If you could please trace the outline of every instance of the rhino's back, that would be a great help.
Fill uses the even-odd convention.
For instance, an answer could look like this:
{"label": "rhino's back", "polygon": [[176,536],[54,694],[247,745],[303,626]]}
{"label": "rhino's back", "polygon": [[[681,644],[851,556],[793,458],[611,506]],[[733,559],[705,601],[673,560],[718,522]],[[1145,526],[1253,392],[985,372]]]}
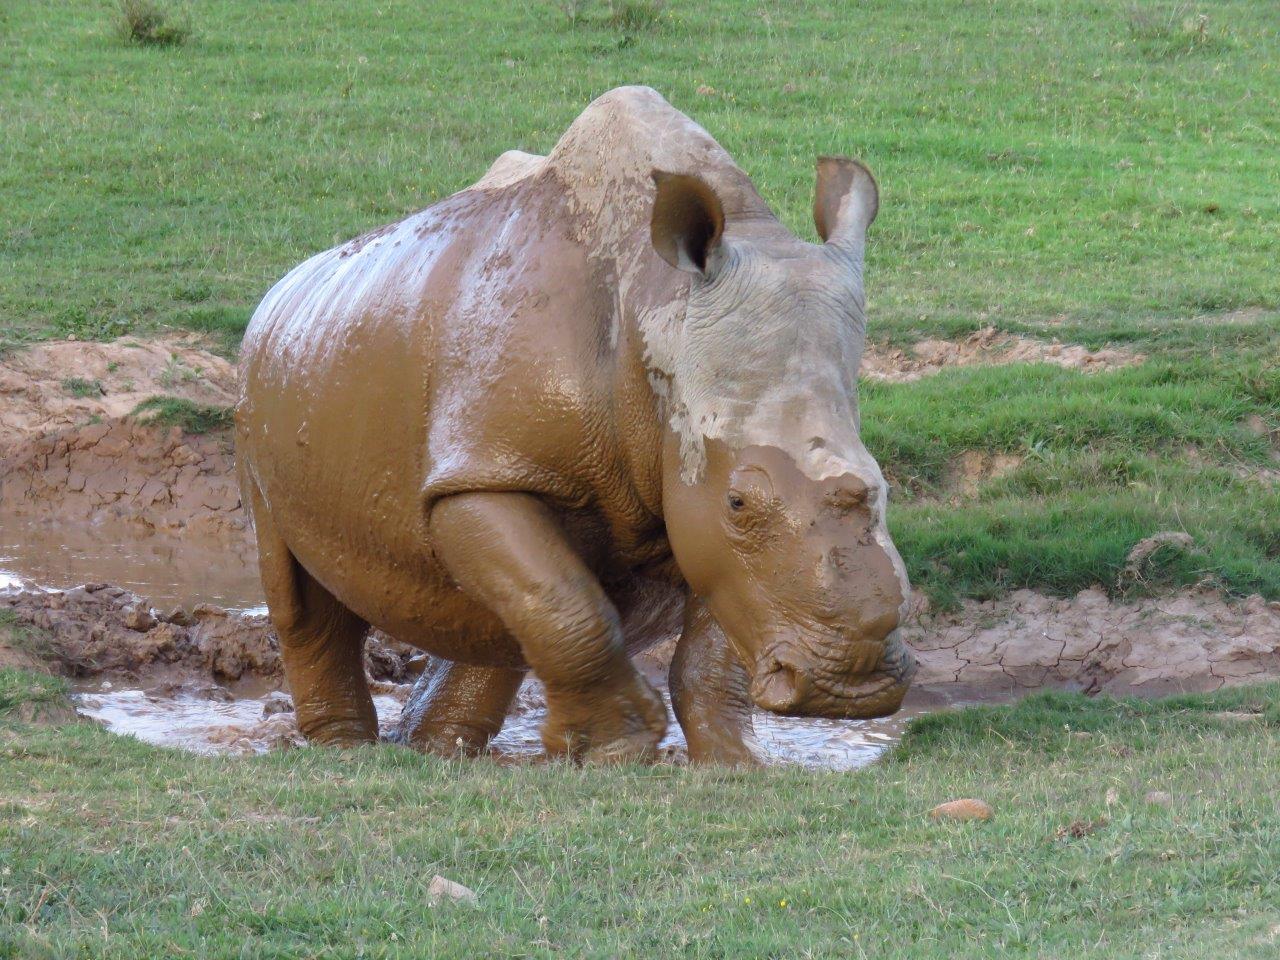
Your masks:
{"label": "rhino's back", "polygon": [[[541,227],[534,218],[519,216],[522,181],[518,178],[505,184],[464,191],[412,216],[309,259],[280,280],[256,310],[241,350],[241,401],[237,413],[237,446],[246,474],[261,493],[272,524],[302,565],[347,605],[375,625],[415,643],[446,627],[449,613],[439,603],[446,580],[432,558],[421,503],[422,481],[431,468],[428,440],[432,422],[443,414],[434,401],[440,383],[456,379],[467,360],[454,349],[477,262],[489,263],[489,288],[508,287],[519,270],[496,264],[513,241],[534,243]],[[474,611],[458,611],[459,620],[477,621]]]}

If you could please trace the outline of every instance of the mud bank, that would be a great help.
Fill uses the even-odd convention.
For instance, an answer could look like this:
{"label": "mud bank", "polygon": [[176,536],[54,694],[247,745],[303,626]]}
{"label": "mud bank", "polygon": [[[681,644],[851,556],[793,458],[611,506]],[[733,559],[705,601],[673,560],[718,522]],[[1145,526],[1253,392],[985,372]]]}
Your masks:
{"label": "mud bank", "polygon": [[229,362],[205,349],[191,335],[144,341],[126,338],[109,344],[61,341],[34,344],[0,358],[0,403],[5,411],[0,427],[0,508],[6,517],[41,518],[50,522],[128,520],[156,529],[225,530],[242,536],[246,525],[234,472],[230,433],[194,434],[150,423],[134,413],[140,403],[159,397],[227,410],[236,399],[236,372]]}
{"label": "mud bank", "polygon": [[[159,610],[137,595],[120,587],[97,583],[66,590],[12,590],[0,592],[0,611],[7,611],[13,637],[7,644],[0,644],[0,660],[36,662],[73,680],[100,678],[154,688],[206,687],[211,684],[230,686],[242,681],[253,681],[258,688],[279,688],[284,680],[277,638],[264,614],[234,613],[208,604]],[[367,641],[365,663],[371,681],[406,683],[416,674],[410,663],[415,651],[374,632]]]}
{"label": "mud bank", "polygon": [[984,365],[1005,365],[1019,363],[1044,363],[1091,373],[1137,364],[1146,359],[1143,355],[1120,349],[1089,350],[1081,346],[1001,334],[993,327],[986,327],[959,341],[929,339],[918,342],[907,349],[886,348],[868,344],[862,360],[859,377],[874,381],[909,382],[937,373],[945,368]]}
{"label": "mud bank", "polygon": [[927,686],[959,683],[980,688],[1024,690],[1052,685],[1092,693],[1156,695],[1180,691],[1206,691],[1225,686],[1280,677],[1280,604],[1255,596],[1236,601],[1211,590],[1189,589],[1159,597],[1125,602],[1112,601],[1101,589],[1090,589],[1063,600],[1024,589],[998,601],[966,602],[957,613],[918,616],[904,628],[907,641],[917,653],[920,667],[915,682]]}
{"label": "mud bank", "polygon": [[234,472],[231,440],[226,434],[190,435],[176,427],[165,429],[129,420],[118,420],[69,429],[20,444],[10,450],[0,471],[0,500],[5,514],[60,522],[112,519],[132,521],[154,529],[195,529],[243,534],[247,525]]}

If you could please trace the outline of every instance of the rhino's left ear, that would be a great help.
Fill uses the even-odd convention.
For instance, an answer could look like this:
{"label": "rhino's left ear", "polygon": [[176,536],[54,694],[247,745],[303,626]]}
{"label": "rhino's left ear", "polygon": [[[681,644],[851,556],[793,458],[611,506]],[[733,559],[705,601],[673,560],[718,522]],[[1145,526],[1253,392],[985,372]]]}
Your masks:
{"label": "rhino's left ear", "polygon": [[720,199],[708,184],[696,176],[654,170],[652,174],[656,189],[651,221],[651,241],[656,251],[667,263],[686,272],[706,275],[714,269],[724,229],[724,214]]}
{"label": "rhino's left ear", "polygon": [[824,242],[862,242],[878,211],[878,187],[869,169],[859,161],[836,157],[820,157],[818,161],[814,207],[814,219],[819,234]]}

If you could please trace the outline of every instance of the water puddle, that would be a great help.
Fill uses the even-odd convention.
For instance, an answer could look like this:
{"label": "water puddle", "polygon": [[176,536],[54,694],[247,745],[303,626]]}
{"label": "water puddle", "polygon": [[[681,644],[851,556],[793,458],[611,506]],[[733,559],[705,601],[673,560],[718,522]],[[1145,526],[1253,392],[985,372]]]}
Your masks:
{"label": "water puddle", "polygon": [[121,520],[65,524],[4,515],[0,520],[0,589],[43,587],[61,589],[104,579],[147,598],[157,609],[206,603],[236,611],[259,609],[265,612],[254,549],[241,532],[215,533],[188,531],[155,531]]}
{"label": "water puddle", "polygon": [[[220,699],[196,691],[164,696],[138,689],[115,689],[108,682],[75,695],[78,710],[116,733],[135,737],[153,745],[183,749],[206,755],[264,753],[274,749],[303,746],[292,712],[270,713],[280,695]],[[800,765],[811,769],[850,770],[872,763],[898,741],[910,719],[938,706],[935,702],[910,703],[894,717],[862,721],[786,718],[757,712],[754,720],[759,754],[767,763]],[[532,760],[543,754],[539,731],[545,712],[536,680],[526,684],[514,710],[490,749],[500,758]],[[384,738],[395,726],[411,687],[385,684],[373,698]],[[678,760],[684,757],[685,742],[672,716],[668,732],[661,746],[662,756]]]}

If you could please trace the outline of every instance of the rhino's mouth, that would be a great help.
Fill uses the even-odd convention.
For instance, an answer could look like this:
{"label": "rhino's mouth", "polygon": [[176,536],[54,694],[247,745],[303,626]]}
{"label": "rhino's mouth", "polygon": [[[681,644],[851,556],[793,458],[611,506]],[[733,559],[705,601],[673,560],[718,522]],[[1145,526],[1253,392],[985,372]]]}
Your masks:
{"label": "rhino's mouth", "polygon": [[796,656],[794,650],[775,644],[760,657],[751,687],[751,698],[762,708],[781,715],[849,719],[867,719],[889,715],[897,711],[908,689],[916,668],[915,660],[896,629],[882,645],[876,644],[877,658],[856,657],[852,666],[846,658],[844,673],[831,672],[827,664],[810,657]]}

